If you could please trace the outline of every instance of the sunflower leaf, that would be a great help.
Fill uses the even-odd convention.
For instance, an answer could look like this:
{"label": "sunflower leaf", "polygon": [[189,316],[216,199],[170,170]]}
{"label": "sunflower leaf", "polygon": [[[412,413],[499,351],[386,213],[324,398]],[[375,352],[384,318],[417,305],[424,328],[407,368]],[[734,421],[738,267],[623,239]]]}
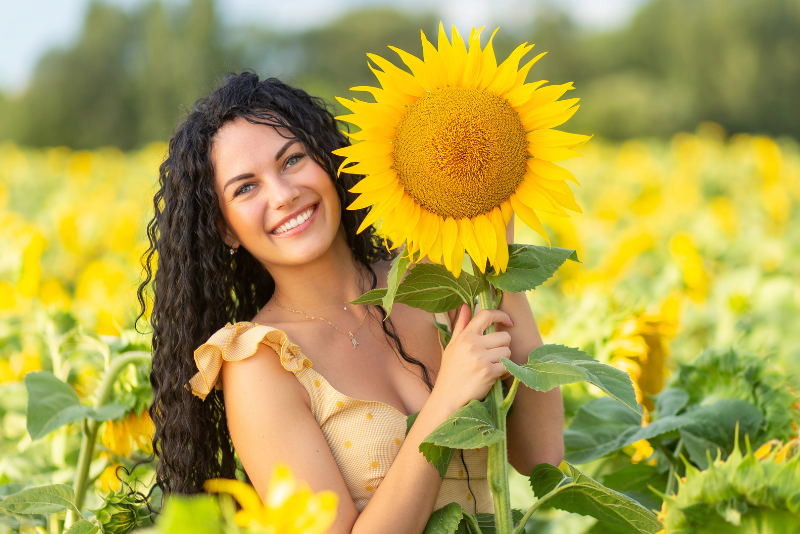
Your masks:
{"label": "sunflower leaf", "polygon": [[436,445],[459,449],[471,449],[480,448],[498,443],[504,439],[504,432],[496,428],[488,411],[482,402],[473,399],[470,403],[456,411],[426,437],[423,443],[431,443]]}
{"label": "sunflower leaf", "polygon": [[509,247],[509,257],[507,269],[504,273],[492,272],[487,278],[492,285],[504,291],[517,292],[531,290],[540,285],[550,278],[567,259],[578,262],[576,250],[552,247],[512,244]]}
{"label": "sunflower leaf", "polygon": [[[420,263],[411,268],[406,276],[397,289],[394,301],[435,313],[445,312],[456,308],[463,303],[472,304],[480,289],[480,281],[475,277],[463,271],[457,280],[443,265]],[[373,289],[352,302],[353,304],[382,305],[388,289]]]}
{"label": "sunflower leaf", "polygon": [[501,361],[509,372],[530,388],[539,391],[548,391],[558,386],[581,381],[586,381],[598,387],[610,396],[637,413],[641,413],[629,375],[623,371],[598,362],[587,353],[578,349],[557,345],[542,345],[530,353],[528,363],[521,366],[504,357]]}
{"label": "sunflower leaf", "polygon": [[454,534],[456,531],[462,519],[463,513],[461,506],[458,503],[452,502],[432,513],[422,534]]}
{"label": "sunflower leaf", "polygon": [[387,318],[391,312],[397,290],[411,263],[412,259],[407,252],[405,247],[403,251],[392,261],[390,270],[388,274],[388,287],[382,299],[382,304],[386,312]]}
{"label": "sunflower leaf", "polygon": [[574,466],[567,464],[569,475],[565,475],[557,467],[547,464],[539,464],[531,471],[530,482],[536,496],[542,501],[546,500],[546,506],[569,512],[593,517],[601,521],[615,524],[640,534],[654,534],[664,528],[654,514],[635,501],[624,495],[604,486],[586,475]]}
{"label": "sunflower leaf", "polygon": [[422,442],[419,446],[419,450],[423,454],[427,461],[431,463],[439,472],[443,480],[446,474],[455,449],[447,447],[435,445],[427,442]]}
{"label": "sunflower leaf", "polygon": [[0,510],[7,513],[28,515],[33,514],[44,514],[55,513],[67,510],[78,511],[74,503],[75,495],[72,487],[64,484],[54,484],[50,485],[27,488],[9,496],[0,502]]}

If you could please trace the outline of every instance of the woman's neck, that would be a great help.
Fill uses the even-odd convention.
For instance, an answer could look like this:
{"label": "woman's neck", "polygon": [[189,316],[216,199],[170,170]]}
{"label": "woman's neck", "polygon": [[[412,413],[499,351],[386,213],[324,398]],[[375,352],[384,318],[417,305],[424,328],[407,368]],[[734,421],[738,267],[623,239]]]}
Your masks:
{"label": "woman's neck", "polygon": [[346,241],[344,231],[341,227],[327,252],[312,262],[303,265],[291,266],[273,266],[269,270],[275,284],[274,297],[286,307],[298,310],[312,310],[335,305],[342,305],[359,297],[369,287],[362,287],[363,283],[368,283],[372,280],[362,281],[362,275],[354,260],[352,252]]}

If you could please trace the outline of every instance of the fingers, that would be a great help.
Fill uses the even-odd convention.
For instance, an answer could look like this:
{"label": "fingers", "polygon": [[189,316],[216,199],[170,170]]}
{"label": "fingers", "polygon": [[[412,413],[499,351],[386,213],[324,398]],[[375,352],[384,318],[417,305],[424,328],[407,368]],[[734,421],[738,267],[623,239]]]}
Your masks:
{"label": "fingers", "polygon": [[498,347],[509,347],[511,340],[511,335],[505,331],[498,331],[488,334],[484,334],[481,338],[481,346],[487,349],[492,349]]}
{"label": "fingers", "polygon": [[465,303],[460,306],[453,328],[453,337],[454,337],[461,333],[467,326],[470,322],[471,318],[470,307]]}
{"label": "fingers", "polygon": [[481,310],[474,316],[465,329],[476,334],[482,334],[491,324],[498,323],[504,324],[508,327],[512,327],[513,323],[510,318],[506,313],[496,309],[489,309],[487,310]]}

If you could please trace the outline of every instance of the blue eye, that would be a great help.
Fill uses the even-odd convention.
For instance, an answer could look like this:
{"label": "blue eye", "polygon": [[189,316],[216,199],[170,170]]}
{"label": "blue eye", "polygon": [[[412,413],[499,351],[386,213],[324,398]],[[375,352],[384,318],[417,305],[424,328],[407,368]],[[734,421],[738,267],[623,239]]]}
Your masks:
{"label": "blue eye", "polygon": [[301,158],[305,156],[305,154],[301,153],[297,153],[289,157],[286,161],[286,167],[291,166],[297,163]]}
{"label": "blue eye", "polygon": [[247,183],[242,186],[235,191],[234,196],[235,197],[241,194],[242,194],[246,193],[250,191],[250,188],[254,187],[254,184],[250,183]]}

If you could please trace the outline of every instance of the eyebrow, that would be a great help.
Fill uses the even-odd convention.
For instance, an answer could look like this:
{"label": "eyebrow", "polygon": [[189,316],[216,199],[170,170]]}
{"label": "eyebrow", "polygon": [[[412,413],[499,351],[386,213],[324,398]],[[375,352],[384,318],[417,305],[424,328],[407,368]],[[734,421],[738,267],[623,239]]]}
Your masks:
{"label": "eyebrow", "polygon": [[[243,180],[251,178],[255,176],[253,173],[243,173],[232,178],[228,180],[223,188],[223,192],[232,184]],[[276,162],[286,151],[289,147],[299,141],[296,139],[291,139],[286,142],[276,154],[275,158]]]}

